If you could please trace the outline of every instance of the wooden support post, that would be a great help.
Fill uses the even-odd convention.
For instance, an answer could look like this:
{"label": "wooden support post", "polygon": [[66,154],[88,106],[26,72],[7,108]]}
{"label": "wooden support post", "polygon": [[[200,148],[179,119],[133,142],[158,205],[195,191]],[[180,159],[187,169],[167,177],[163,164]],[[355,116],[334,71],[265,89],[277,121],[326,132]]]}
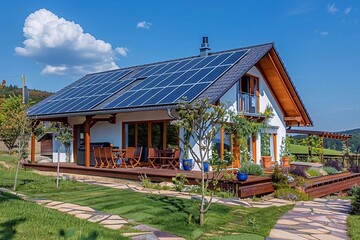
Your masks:
{"label": "wooden support post", "polygon": [[90,116],[86,116],[86,118],[84,130],[84,134],[85,150],[85,167],[90,167],[90,126],[92,117]]}
{"label": "wooden support post", "polygon": [[31,163],[34,164],[35,162],[35,149],[36,139],[35,134],[36,133],[32,132],[31,137]]}
{"label": "wooden support post", "polygon": [[224,146],[225,138],[224,129],[223,126],[220,130],[220,157],[222,161],[224,158]]}
{"label": "wooden support post", "polygon": [[275,132],[273,135],[273,145],[274,157],[274,161],[277,161],[278,160],[277,155],[277,135]]}
{"label": "wooden support post", "polygon": [[254,161],[255,165],[257,162],[257,153],[256,140],[257,140],[255,135],[253,135],[252,138],[252,157]]}
{"label": "wooden support post", "polygon": [[238,168],[241,166],[240,161],[240,145],[239,141],[235,138],[233,138],[233,152],[234,162],[233,167]]}
{"label": "wooden support post", "polygon": [[36,142],[36,138],[35,133],[34,133],[36,128],[40,123],[40,121],[39,120],[35,120],[33,121],[32,122],[32,129],[31,140],[30,155],[30,159],[32,164],[36,163],[35,162]]}

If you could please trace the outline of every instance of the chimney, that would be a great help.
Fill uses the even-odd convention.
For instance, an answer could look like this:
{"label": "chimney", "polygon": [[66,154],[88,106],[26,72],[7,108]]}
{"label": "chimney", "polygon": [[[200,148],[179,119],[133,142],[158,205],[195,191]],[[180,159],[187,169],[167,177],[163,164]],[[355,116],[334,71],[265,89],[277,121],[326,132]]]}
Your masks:
{"label": "chimney", "polygon": [[208,43],[208,37],[203,37],[201,46],[200,51],[200,56],[208,56],[210,50],[211,50]]}

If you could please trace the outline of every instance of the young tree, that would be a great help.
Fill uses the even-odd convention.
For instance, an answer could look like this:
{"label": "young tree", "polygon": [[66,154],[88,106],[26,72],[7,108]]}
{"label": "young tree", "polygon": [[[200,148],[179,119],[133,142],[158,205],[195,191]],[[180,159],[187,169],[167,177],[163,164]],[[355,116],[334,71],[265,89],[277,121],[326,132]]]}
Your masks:
{"label": "young tree", "polygon": [[[183,136],[180,139],[184,146],[184,150],[189,152],[201,171],[201,180],[200,184],[201,190],[201,202],[199,206],[200,220],[201,227],[204,223],[205,215],[211,205],[213,197],[213,192],[209,193],[211,194],[210,200],[206,201],[206,193],[208,190],[210,184],[214,187],[219,179],[219,174],[221,171],[221,164],[216,164],[216,162],[210,179],[209,174],[204,172],[204,162],[208,161],[210,156],[213,142],[213,140],[221,128],[225,125],[226,110],[223,105],[213,105],[209,103],[208,98],[190,103],[184,101],[178,104],[179,119],[173,122],[173,124],[181,128],[184,132]],[[198,152],[193,148],[198,149]]]}
{"label": "young tree", "polygon": [[23,140],[18,143],[23,144],[22,148],[26,147],[26,136],[28,136],[31,130],[31,122],[27,117],[25,105],[22,102],[22,98],[19,96],[10,96],[3,101],[0,108],[0,138],[4,143],[10,152],[13,149],[18,139],[19,140]]}

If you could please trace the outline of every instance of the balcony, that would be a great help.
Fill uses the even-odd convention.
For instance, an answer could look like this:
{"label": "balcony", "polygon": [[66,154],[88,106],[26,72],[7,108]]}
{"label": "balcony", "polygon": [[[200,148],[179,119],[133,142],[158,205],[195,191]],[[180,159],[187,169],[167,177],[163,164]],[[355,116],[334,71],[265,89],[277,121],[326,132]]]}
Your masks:
{"label": "balcony", "polygon": [[240,110],[247,113],[258,113],[258,102],[257,104],[258,99],[254,94],[239,92],[240,104]]}

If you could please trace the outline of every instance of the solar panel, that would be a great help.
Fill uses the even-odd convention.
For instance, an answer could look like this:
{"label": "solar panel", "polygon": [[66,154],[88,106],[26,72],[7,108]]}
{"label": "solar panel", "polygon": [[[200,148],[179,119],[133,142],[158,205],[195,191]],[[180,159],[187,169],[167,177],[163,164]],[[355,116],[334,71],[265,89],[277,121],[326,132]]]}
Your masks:
{"label": "solar panel", "polygon": [[77,82],[53,95],[53,96],[43,103],[36,105],[29,110],[29,115],[34,114],[50,114],[62,112],[68,112],[71,110],[82,111],[89,110],[98,104],[100,100],[102,101],[109,97],[133,81],[129,79],[121,80],[133,70],[129,69],[127,70],[119,70],[96,74],[88,75]]}
{"label": "solar panel", "polygon": [[116,109],[158,105],[176,104],[181,98],[186,97],[188,101],[192,101],[216,80],[220,77],[246,54],[247,50],[236,51],[213,54],[209,56],[183,59],[137,67],[87,75],[68,87],[55,94],[43,102],[36,105],[29,110],[29,115],[53,114],[105,109]]}
{"label": "solar panel", "polygon": [[144,69],[141,74],[136,74],[135,77],[145,77],[140,83],[132,88],[126,93],[121,94],[109,103],[101,107],[107,109],[146,106],[160,104],[173,104],[180,100],[182,97],[186,97],[188,101],[191,101],[223,74],[247,52],[245,51],[238,51],[236,52],[230,52],[203,57],[178,61],[165,64],[159,64],[146,71]]}

